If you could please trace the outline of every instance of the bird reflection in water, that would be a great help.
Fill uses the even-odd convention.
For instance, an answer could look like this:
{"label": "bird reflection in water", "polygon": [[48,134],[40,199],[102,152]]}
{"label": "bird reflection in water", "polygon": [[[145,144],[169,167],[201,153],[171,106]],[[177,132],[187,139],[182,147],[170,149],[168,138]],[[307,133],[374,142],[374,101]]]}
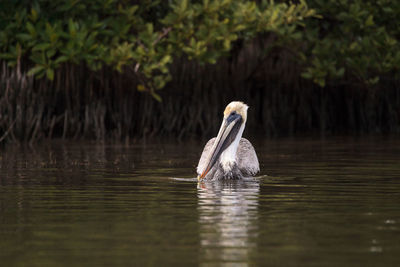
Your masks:
{"label": "bird reflection in water", "polygon": [[245,180],[210,182],[202,182],[198,183],[198,202],[201,248],[201,263],[224,263],[229,264],[233,263],[240,266],[247,266],[249,262],[250,252],[256,245],[258,213],[258,201],[260,186],[258,181],[253,179],[249,180]]}

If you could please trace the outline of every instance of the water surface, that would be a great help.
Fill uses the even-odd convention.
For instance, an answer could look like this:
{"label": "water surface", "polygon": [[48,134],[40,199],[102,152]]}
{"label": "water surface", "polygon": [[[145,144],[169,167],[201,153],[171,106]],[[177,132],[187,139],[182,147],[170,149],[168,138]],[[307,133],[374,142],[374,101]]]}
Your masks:
{"label": "water surface", "polygon": [[351,138],[253,140],[261,165],[260,177],[250,181],[207,183],[198,184],[192,179],[172,179],[195,177],[195,170],[203,143],[131,145],[102,145],[79,143],[59,143],[43,144],[35,148],[9,148],[0,154],[0,261],[3,266],[125,266],[129,265],[162,266],[168,265],[241,266],[261,265],[274,266],[400,266],[400,139],[384,137]]}

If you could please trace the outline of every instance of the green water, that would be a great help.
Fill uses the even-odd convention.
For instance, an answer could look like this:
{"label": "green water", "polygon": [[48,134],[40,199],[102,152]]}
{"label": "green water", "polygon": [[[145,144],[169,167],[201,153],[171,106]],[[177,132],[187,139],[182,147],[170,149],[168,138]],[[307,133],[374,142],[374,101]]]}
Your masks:
{"label": "green water", "polygon": [[195,177],[195,169],[203,144],[199,143],[135,145],[131,146],[51,143],[32,148],[10,148],[0,153],[0,266],[7,266],[222,266],[400,266],[400,139],[384,137],[365,138],[350,138],[253,140],[261,165],[260,178],[253,181],[199,184],[191,179],[173,179]]}

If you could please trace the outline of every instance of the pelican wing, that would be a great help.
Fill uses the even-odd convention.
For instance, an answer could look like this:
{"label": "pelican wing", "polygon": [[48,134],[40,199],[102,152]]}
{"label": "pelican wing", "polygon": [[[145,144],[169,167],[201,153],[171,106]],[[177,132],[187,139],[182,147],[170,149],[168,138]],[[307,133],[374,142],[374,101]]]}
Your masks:
{"label": "pelican wing", "polygon": [[259,173],[259,164],[257,156],[253,146],[252,145],[247,139],[243,138],[241,138],[238,148],[237,154],[237,158],[238,166],[240,170],[244,176],[254,176],[258,171]]}
{"label": "pelican wing", "polygon": [[[238,167],[244,176],[254,176],[259,170],[259,164],[257,156],[253,146],[247,139],[241,138],[238,148],[237,155],[237,159]],[[207,163],[206,160],[214,143],[216,139],[215,137],[208,141],[204,148],[199,161],[197,168],[197,174],[200,175],[205,168]]]}
{"label": "pelican wing", "polygon": [[202,175],[201,174],[204,170],[206,167],[207,162],[206,161],[212,147],[216,139],[216,137],[210,139],[205,146],[202,153],[197,167],[197,171],[198,175]]}

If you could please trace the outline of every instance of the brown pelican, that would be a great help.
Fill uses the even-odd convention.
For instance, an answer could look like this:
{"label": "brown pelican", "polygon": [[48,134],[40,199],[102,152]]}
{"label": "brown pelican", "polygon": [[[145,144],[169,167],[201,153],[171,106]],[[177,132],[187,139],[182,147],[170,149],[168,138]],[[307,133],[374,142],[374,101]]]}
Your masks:
{"label": "brown pelican", "polygon": [[251,143],[246,139],[241,137],[244,130],[247,117],[247,112],[248,106],[242,102],[235,101],[228,104],[225,109],[222,124],[217,136],[209,140],[204,148],[197,168],[198,180],[203,180],[240,179],[244,177],[254,176],[259,170],[259,164],[257,156]]}

